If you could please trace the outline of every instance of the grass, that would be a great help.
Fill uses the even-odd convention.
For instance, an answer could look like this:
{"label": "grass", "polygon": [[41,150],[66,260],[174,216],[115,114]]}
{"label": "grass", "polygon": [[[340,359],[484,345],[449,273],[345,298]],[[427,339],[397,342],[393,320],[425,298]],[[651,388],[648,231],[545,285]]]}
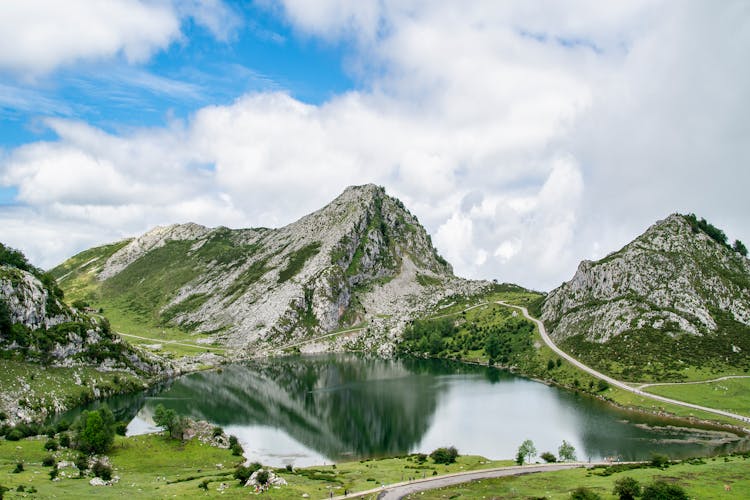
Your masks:
{"label": "grass", "polygon": [[[48,478],[49,467],[42,467],[42,461],[47,454],[43,447],[46,437],[30,438],[15,442],[0,440],[0,484],[14,491],[20,485],[37,488],[39,498],[84,498],[92,496],[146,498],[198,497],[246,498],[251,490],[241,487],[238,481],[232,478],[234,467],[241,461],[228,450],[211,447],[194,440],[184,443],[168,439],[162,435],[145,435],[125,438],[118,436],[109,455],[116,476],[121,477],[118,483],[108,487],[95,487],[88,485],[89,478],[64,477],[55,483]],[[263,495],[272,498],[301,498],[304,493],[313,499],[327,497],[332,489],[337,495],[347,491],[364,491],[383,484],[390,484],[414,477],[430,476],[435,472],[441,474],[511,465],[511,461],[490,461],[478,456],[462,456],[452,465],[435,465],[429,458],[423,463],[414,456],[368,460],[297,469],[293,473],[283,469],[274,471],[288,482],[287,486],[270,490]],[[57,460],[74,461],[75,453],[67,450],[57,451]],[[18,462],[24,462],[24,472],[16,475],[12,472]],[[66,476],[77,476],[77,468],[64,468]],[[208,481],[208,490],[204,492],[197,486],[204,480]],[[6,494],[6,498],[15,498],[16,492],[12,491]],[[223,483],[227,488],[217,491]]]}
{"label": "grass", "polygon": [[296,275],[303,267],[306,261],[319,253],[321,245],[321,242],[314,242],[294,252],[290,255],[287,267],[279,272],[278,282],[281,283],[287,281]]}
{"label": "grass", "polygon": [[[711,498],[750,498],[750,460],[742,457],[712,458],[704,463],[696,460],[696,464],[684,463],[670,466],[666,469],[644,468],[625,471],[606,476],[599,475],[601,469],[588,470],[584,468],[478,481],[408,496],[405,498],[422,500],[445,499],[485,499],[502,498],[512,499],[545,498],[550,500],[570,498],[570,492],[580,486],[587,486],[600,495],[603,500],[616,499],[612,492],[615,481],[626,476],[634,478],[644,485],[660,479],[683,486],[690,498],[706,499]],[[730,485],[731,491],[725,491],[724,485]]]}
{"label": "grass", "polygon": [[[229,450],[212,447],[195,439],[183,443],[160,434],[130,437],[116,437],[114,446],[108,455],[119,482],[107,487],[89,486],[89,478],[79,479],[75,467],[63,467],[60,481],[49,480],[49,468],[41,465],[48,452],[44,450],[45,436],[23,439],[15,442],[0,440],[0,485],[11,489],[6,498],[22,497],[14,491],[21,485],[35,488],[39,498],[85,498],[90,496],[143,498],[204,497],[245,498],[251,493],[232,477],[234,469],[243,459],[232,455]],[[725,484],[731,485],[733,498],[750,498],[750,461],[745,455],[692,461],[671,466],[665,469],[641,468],[616,473],[600,468],[591,470],[579,469],[476,482],[420,494],[419,498],[520,498],[544,496],[551,499],[568,498],[571,490],[580,485],[587,485],[608,500],[614,481],[628,475],[646,484],[658,477],[678,483],[694,498],[713,498],[722,493]],[[511,460],[491,461],[479,456],[459,456],[455,464],[439,465],[424,456],[411,455],[322,465],[294,470],[278,469],[273,471],[288,482],[287,486],[271,489],[263,495],[270,498],[327,498],[332,491],[336,495],[366,490],[417,478],[513,465]],[[62,449],[54,453],[57,461],[75,461],[75,451]],[[18,462],[23,462],[23,473],[13,473]],[[207,490],[203,492],[198,486],[207,481]]]}
{"label": "grass", "polygon": [[750,377],[741,379],[730,379],[714,382],[709,382],[697,384],[653,386],[643,389],[647,392],[704,406],[725,410],[750,416]]}

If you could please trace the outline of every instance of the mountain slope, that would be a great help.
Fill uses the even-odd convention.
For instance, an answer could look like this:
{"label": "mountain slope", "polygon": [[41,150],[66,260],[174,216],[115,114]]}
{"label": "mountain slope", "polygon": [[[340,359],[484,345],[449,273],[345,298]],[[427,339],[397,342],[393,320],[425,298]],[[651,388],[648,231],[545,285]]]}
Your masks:
{"label": "mountain slope", "polygon": [[586,261],[581,263],[573,279],[548,294],[542,309],[542,318],[555,342],[598,368],[626,378],[654,378],[681,379],[686,366],[716,370],[750,367],[750,261],[713,237],[693,217],[675,214],[657,223],[625,247],[596,262]]}
{"label": "mountain slope", "polygon": [[156,228],[138,238],[85,251],[52,270],[66,293],[145,324],[171,326],[202,336],[202,340],[232,347],[237,354],[249,353],[253,345],[283,345],[297,340],[361,324],[368,325],[367,333],[349,341],[374,345],[375,340],[403,328],[404,322],[447,294],[466,289],[475,290],[488,284],[463,281],[453,276],[451,266],[437,254],[426,231],[400,201],[386,195],[382,187],[367,185],[350,187],[326,207],[280,229],[261,228],[232,230],[223,227],[211,229],[193,223]]}
{"label": "mountain slope", "polygon": [[52,277],[31,265],[21,253],[0,244],[0,348],[5,358],[42,362],[48,365],[72,365],[89,364],[128,369],[141,373],[155,373],[161,370],[160,364],[133,349],[110,331],[109,323],[102,317],[89,315],[84,311],[70,306],[63,301],[63,293]]}

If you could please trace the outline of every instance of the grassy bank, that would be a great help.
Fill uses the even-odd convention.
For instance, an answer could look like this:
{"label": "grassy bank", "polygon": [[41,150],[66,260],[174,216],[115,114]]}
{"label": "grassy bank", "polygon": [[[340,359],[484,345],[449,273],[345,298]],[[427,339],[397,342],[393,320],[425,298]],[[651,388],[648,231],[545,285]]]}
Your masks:
{"label": "grassy bank", "polygon": [[[517,499],[569,499],[571,492],[581,485],[589,488],[606,500],[619,498],[612,494],[615,481],[623,477],[632,477],[644,485],[660,479],[683,487],[690,498],[702,499],[721,498],[750,498],[750,458],[735,456],[692,461],[670,466],[664,469],[652,468],[643,468],[614,473],[607,475],[606,469],[600,468],[589,470],[583,468],[570,470],[484,480],[446,488],[433,490],[406,497],[410,499],[431,500],[436,499],[488,499],[492,498]],[[729,487],[729,491],[725,490],[725,485]]]}
{"label": "grassy bank", "polygon": [[120,393],[142,390],[145,386],[143,380],[129,372],[121,371],[111,371],[103,372],[91,367],[82,366],[74,367],[46,367],[42,365],[15,360],[0,359],[0,387],[2,387],[3,407],[18,405],[21,409],[26,409],[30,415],[38,415],[44,413],[53,413],[58,410],[70,408],[98,398]]}
{"label": "grassy bank", "polygon": [[[114,475],[119,477],[119,481],[111,486],[93,486],[89,484],[90,477],[79,478],[77,469],[73,465],[60,469],[59,481],[50,480],[49,472],[52,468],[41,464],[50,453],[44,450],[45,437],[29,438],[14,442],[0,440],[0,485],[10,489],[5,498],[19,498],[25,493],[16,491],[20,485],[24,490],[35,489],[39,498],[85,498],[95,495],[109,498],[122,497],[139,498],[206,497],[245,498],[252,490],[241,486],[233,476],[234,468],[243,460],[226,449],[212,447],[195,439],[184,443],[169,439],[162,435],[145,435],[125,438],[118,436],[109,455]],[[383,484],[390,484],[413,478],[510,465],[511,461],[492,461],[476,456],[461,456],[456,463],[449,465],[434,464],[431,459],[415,455],[406,457],[356,461],[332,465],[296,469],[291,472],[285,469],[276,469],[276,473],[287,481],[288,485],[271,489],[263,495],[272,498],[301,498],[305,494],[314,499],[328,497],[331,490],[336,494],[368,490]],[[69,450],[55,451],[55,458],[60,464],[64,461],[74,462],[76,454]],[[18,463],[23,463],[23,472],[14,473]],[[206,490],[199,486],[206,482]]]}
{"label": "grassy bank", "polygon": [[[47,437],[28,438],[13,442],[0,440],[0,485],[9,489],[4,498],[20,498],[32,491],[40,498],[86,498],[94,495],[107,498],[167,498],[202,497],[245,498],[252,492],[233,477],[234,468],[243,460],[226,449],[213,447],[196,439],[185,442],[169,439],[163,435],[147,435],[126,438],[118,436],[108,456],[118,481],[110,486],[91,486],[89,477],[79,478],[77,469],[72,464],[76,455],[72,450],[63,449],[52,453],[59,464],[59,480],[50,480],[51,467],[42,464],[51,453],[43,449]],[[694,498],[717,498],[725,495],[724,484],[731,487],[731,498],[750,498],[750,460],[746,457],[734,456],[688,461],[662,469],[651,467],[622,471],[601,468],[551,472],[493,480],[484,480],[444,489],[426,492],[417,497],[427,499],[450,498],[569,498],[570,491],[579,486],[588,486],[606,499],[614,498],[611,494],[614,481],[627,475],[644,484],[659,478],[679,484]],[[270,498],[302,498],[304,494],[313,499],[367,490],[410,479],[511,465],[511,461],[492,461],[476,456],[460,456],[455,464],[437,465],[429,457],[411,456],[357,461],[289,470],[276,468],[274,472],[286,481],[288,485],[270,488],[263,496]]]}

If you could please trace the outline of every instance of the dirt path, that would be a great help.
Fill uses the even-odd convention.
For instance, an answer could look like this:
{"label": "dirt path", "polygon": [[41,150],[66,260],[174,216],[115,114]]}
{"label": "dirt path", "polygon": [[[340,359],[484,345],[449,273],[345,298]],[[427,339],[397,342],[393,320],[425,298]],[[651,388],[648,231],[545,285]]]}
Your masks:
{"label": "dirt path", "polygon": [[203,350],[204,349],[224,352],[227,349],[223,348],[210,347],[204,345],[188,343],[181,342],[174,340],[169,340],[153,338],[145,337],[131,334],[127,334],[120,332],[115,332],[121,336],[135,338],[143,340],[151,341],[157,344],[169,344],[182,346],[194,348]]}
{"label": "dirt path", "polygon": [[635,394],[663,402],[690,408],[715,414],[735,419],[746,423],[750,423],[750,417],[722,410],[698,405],[645,392],[638,388],[633,387],[622,381],[617,380],[591,368],[566,353],[556,346],[548,335],[542,322],[529,315],[528,311],[525,307],[513,305],[502,301],[498,301],[499,304],[520,310],[526,318],[535,323],[538,327],[541,337],[550,349],[573,365],[597,378],[604,380],[611,385]]}
{"label": "dirt path", "polygon": [[697,381],[679,382],[650,383],[646,383],[638,386],[637,389],[641,390],[648,387],[658,386],[681,385],[686,385],[703,384],[715,382],[732,379],[750,378],[750,375],[731,375],[729,376],[725,376],[714,379]]}
{"label": "dirt path", "polygon": [[336,500],[343,500],[349,498],[359,498],[370,495],[378,495],[378,500],[398,500],[407,495],[477,480],[534,473],[554,471],[577,468],[586,466],[590,467],[596,465],[611,465],[611,462],[583,463],[578,462],[574,463],[561,463],[514,466],[456,473],[399,483],[343,496],[332,497]]}

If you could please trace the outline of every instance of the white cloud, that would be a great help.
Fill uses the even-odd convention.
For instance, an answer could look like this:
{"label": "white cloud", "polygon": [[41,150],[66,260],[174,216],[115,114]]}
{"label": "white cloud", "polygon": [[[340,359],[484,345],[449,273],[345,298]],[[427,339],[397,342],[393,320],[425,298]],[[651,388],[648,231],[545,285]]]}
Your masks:
{"label": "white cloud", "polygon": [[220,0],[159,1],[135,0],[3,0],[0,4],[0,68],[31,78],[47,73],[61,66],[86,60],[103,60],[121,56],[130,63],[139,63],[147,60],[156,52],[183,38],[179,27],[183,18],[191,17],[199,24],[206,27],[217,39],[226,40],[240,24],[239,18]]}
{"label": "white cloud", "polygon": [[[432,3],[382,0],[369,2],[289,2],[280,8],[299,32],[352,45],[351,65],[364,81],[363,89],[339,95],[320,105],[305,104],[281,92],[247,94],[230,105],[204,107],[184,123],[114,135],[72,121],[48,121],[60,139],[12,150],[0,164],[1,184],[18,186],[26,217],[45,239],[52,233],[48,220],[62,223],[59,235],[77,235],[65,246],[26,244],[21,231],[8,233],[12,243],[28,249],[35,261],[48,266],[87,244],[105,241],[116,232],[138,233],[155,224],[191,220],[211,225],[281,225],[323,205],[349,184],[377,182],[404,201],[435,236],[436,245],[461,275],[510,281],[545,290],[570,277],[580,259],[596,257],[613,250],[671,211],[695,211],[723,226],[732,237],[750,240],[746,186],[750,185],[750,146],[745,137],[750,125],[750,74],[743,49],[750,45],[750,17],[745,2],[699,3],[609,2]],[[0,222],[17,228],[18,211],[0,209]]]}

